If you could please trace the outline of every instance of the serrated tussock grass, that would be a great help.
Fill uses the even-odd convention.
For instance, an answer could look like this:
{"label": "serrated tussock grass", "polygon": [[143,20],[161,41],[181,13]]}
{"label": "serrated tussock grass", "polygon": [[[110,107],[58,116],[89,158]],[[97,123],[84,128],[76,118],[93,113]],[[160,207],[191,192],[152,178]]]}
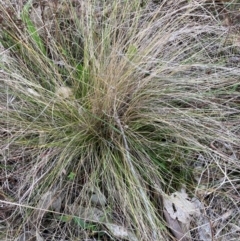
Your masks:
{"label": "serrated tussock grass", "polygon": [[[101,7],[94,1],[87,1],[78,9],[69,1],[61,11],[55,13],[52,25],[43,26],[44,32],[39,30],[24,12],[21,26],[17,25],[15,20],[7,14],[8,9],[0,9],[7,20],[1,35],[1,43],[11,51],[8,63],[2,63],[1,92],[5,93],[1,97],[2,159],[11,170],[4,169],[8,173],[18,173],[15,178],[19,189],[10,195],[13,202],[29,208],[20,208],[12,217],[12,230],[9,234],[17,236],[27,227],[36,227],[43,232],[47,229],[57,241],[60,234],[73,238],[95,235],[88,229],[66,220],[60,221],[56,218],[57,214],[79,216],[80,207],[91,209],[93,205],[88,194],[89,187],[99,190],[108,200],[100,209],[104,211],[107,220],[98,221],[101,230],[106,222],[112,222],[125,227],[137,236],[139,240],[167,240],[169,236],[162,213],[161,192],[170,193],[184,185],[189,192],[194,192],[194,180],[191,165],[200,153],[211,159],[217,158],[225,162],[229,161],[226,156],[211,148],[210,144],[217,140],[235,145],[239,144],[238,133],[229,123],[233,123],[239,117],[238,106],[230,96],[234,96],[238,91],[239,70],[224,66],[220,55],[227,55],[236,50],[223,44],[228,30],[220,25],[212,15],[197,5],[167,6],[164,1],[157,10],[149,12],[137,1],[112,1],[111,5],[105,3]],[[43,204],[42,199],[49,192],[55,193],[50,203],[60,198],[60,207],[55,209],[48,203]],[[37,212],[34,208],[51,210],[56,213]],[[84,217],[86,222],[97,222],[90,217]],[[23,220],[20,226],[16,220]],[[196,13],[203,14],[200,19]],[[13,159],[17,164],[13,165]]]}

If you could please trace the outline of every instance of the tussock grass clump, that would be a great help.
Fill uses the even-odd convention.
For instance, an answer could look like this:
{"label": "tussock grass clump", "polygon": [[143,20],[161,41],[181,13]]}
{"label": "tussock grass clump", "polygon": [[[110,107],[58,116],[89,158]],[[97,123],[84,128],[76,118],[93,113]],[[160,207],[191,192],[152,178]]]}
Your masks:
{"label": "tussock grass clump", "polygon": [[[66,2],[41,6],[41,17],[46,16],[41,27],[41,21],[37,22],[30,18],[28,6],[23,10],[19,22],[9,15],[9,9],[1,8],[3,29],[0,42],[11,51],[8,63],[1,63],[1,111],[0,118],[2,129],[1,150],[1,172],[15,177],[7,192],[9,196],[6,200],[18,206],[9,218],[11,223],[8,235],[18,237],[25,230],[37,230],[43,238],[51,236],[53,240],[74,240],[91,236],[119,238],[133,240],[167,240],[170,236],[163,217],[162,194],[174,192],[184,185],[190,193],[194,193],[196,186],[192,164],[201,153],[212,164],[216,159],[219,166],[230,161],[228,156],[212,148],[211,143],[216,141],[233,145],[239,145],[238,123],[234,128],[232,123],[237,122],[239,115],[239,105],[235,101],[238,95],[240,70],[225,65],[225,55],[238,50],[226,45],[227,28],[220,26],[216,19],[203,6],[185,3],[179,0],[179,5],[168,6],[164,1],[153,11],[147,11],[147,3],[143,4],[138,1],[112,1],[111,4],[94,1],[76,2]],[[110,233],[109,222],[127,228],[129,235],[116,237],[114,232]],[[97,210],[102,212],[99,219],[92,215]],[[37,13],[38,5],[31,10]]]}

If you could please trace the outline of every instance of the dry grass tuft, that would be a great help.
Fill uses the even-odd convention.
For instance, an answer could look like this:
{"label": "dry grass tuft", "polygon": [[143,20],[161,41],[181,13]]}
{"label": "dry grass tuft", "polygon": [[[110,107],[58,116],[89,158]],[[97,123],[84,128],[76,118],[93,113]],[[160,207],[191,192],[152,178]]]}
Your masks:
{"label": "dry grass tuft", "polygon": [[[228,26],[223,26],[220,18],[200,1],[176,1],[174,5],[165,0],[158,4],[136,1],[116,1],[100,3],[96,1],[68,1],[61,3],[53,2],[30,5],[25,4],[18,17],[14,6],[0,8],[0,20],[2,28],[0,42],[11,53],[1,62],[0,97],[1,148],[0,171],[0,197],[6,211],[0,210],[0,214],[8,231],[1,234],[5,240],[26,240],[23,236],[35,237],[39,240],[86,240],[91,237],[100,240],[172,240],[176,235],[164,213],[163,198],[184,187],[190,197],[197,197],[203,205],[224,196],[228,204],[239,208],[239,145],[239,81],[240,71],[229,60],[239,55],[239,48],[230,41],[236,33],[230,32]],[[185,240],[190,237],[200,240],[201,233],[193,219],[187,231],[181,226],[181,232],[186,232]],[[217,237],[226,235],[217,220],[210,231]],[[237,214],[229,221],[230,214],[226,219],[232,225],[237,226]],[[220,217],[208,215],[214,219]]]}

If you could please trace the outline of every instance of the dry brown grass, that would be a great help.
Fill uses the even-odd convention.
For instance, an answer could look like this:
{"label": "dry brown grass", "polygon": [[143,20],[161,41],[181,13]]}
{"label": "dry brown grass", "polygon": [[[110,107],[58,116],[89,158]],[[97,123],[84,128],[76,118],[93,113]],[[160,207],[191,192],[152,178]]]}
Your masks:
{"label": "dry brown grass", "polygon": [[[181,240],[223,240],[230,237],[235,238],[239,229],[239,137],[239,80],[240,72],[237,63],[233,62],[240,54],[236,41],[237,32],[235,27],[224,26],[222,17],[200,1],[174,1],[164,1],[155,5],[151,2],[139,5],[138,1],[115,1],[101,5],[95,0],[72,6],[69,1],[63,4],[48,4],[33,8],[29,19],[27,14],[19,21],[14,7],[1,7],[1,23],[3,27],[0,40],[9,52],[7,61],[1,61],[0,98],[1,147],[0,172],[0,201],[4,207],[0,209],[2,221],[1,240],[27,240],[24,235],[40,240],[102,240],[172,240],[181,238],[172,228],[177,224],[185,235]],[[190,199],[197,198],[201,209],[201,216],[192,217],[190,226],[170,218],[163,201],[184,187]],[[203,239],[204,231],[202,225],[211,235]],[[32,16],[40,13],[38,21]]]}

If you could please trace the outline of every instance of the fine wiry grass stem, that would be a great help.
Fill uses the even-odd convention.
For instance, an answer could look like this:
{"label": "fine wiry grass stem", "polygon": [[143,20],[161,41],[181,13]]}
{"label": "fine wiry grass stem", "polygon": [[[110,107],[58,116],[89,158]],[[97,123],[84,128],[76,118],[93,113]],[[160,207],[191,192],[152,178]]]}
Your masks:
{"label": "fine wiry grass stem", "polygon": [[[143,199],[145,207],[147,212],[148,218],[152,227],[153,231],[153,238],[156,238],[156,233],[157,227],[156,227],[152,218],[151,213],[149,206],[149,201],[147,197],[146,198],[146,194],[143,190],[141,186],[141,184],[138,180],[138,175],[132,163],[131,158],[129,153],[130,149],[127,142],[127,139],[124,133],[124,129],[123,128],[120,120],[118,116],[117,117],[117,112],[114,113],[116,113],[115,116],[116,123],[118,124],[119,128],[121,131],[122,136],[125,148],[126,156],[126,161],[127,161],[131,171],[132,175],[132,176],[136,178],[136,182],[138,185],[139,190],[140,194]],[[116,111],[116,109],[114,110]]]}

